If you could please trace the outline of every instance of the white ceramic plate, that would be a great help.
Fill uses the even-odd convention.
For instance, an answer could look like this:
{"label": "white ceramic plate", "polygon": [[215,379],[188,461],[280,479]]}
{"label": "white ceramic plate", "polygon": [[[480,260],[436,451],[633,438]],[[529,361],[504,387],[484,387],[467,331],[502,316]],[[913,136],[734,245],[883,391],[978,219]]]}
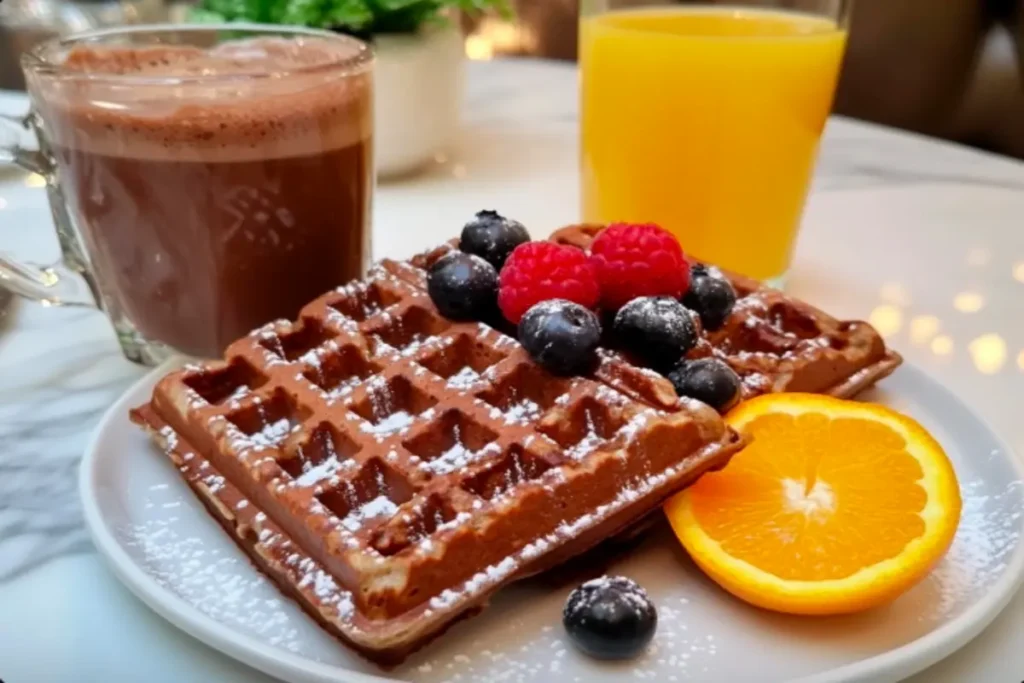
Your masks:
{"label": "white ceramic plate", "polygon": [[394,678],[419,681],[611,681],[623,678],[662,681],[872,681],[893,681],[908,676],[958,649],[983,629],[1007,603],[1021,581],[1024,556],[1021,538],[1024,491],[1021,469],[1007,447],[957,398],[913,367],[903,367],[870,397],[915,416],[940,440],[955,463],[964,499],[963,519],[952,550],[927,580],[891,605],[863,614],[837,618],[788,617],[757,610],[730,597],[699,573],[663,526],[605,569],[633,577],[649,590],[659,609],[659,628],[652,647],[636,660],[619,664],[600,663],[578,654],[567,641],[560,622],[562,603],[579,578],[539,579],[505,589],[483,615],[461,623],[394,672],[385,672],[358,658],[327,635],[257,572],[193,497],[172,466],[127,419],[127,409],[144,402],[163,368],[146,377],[111,408],[98,428],[83,460],[80,484],[86,519],[96,544],[118,576],[136,595],[169,621],[218,650],[274,676],[298,683],[331,681],[364,682]]}

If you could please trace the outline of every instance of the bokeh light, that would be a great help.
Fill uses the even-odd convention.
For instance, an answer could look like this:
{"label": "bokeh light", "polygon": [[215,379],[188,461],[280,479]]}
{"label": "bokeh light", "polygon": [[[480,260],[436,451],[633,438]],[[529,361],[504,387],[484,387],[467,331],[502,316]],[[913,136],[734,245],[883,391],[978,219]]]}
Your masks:
{"label": "bokeh light", "polygon": [[874,328],[884,337],[888,337],[897,334],[902,327],[903,317],[902,311],[894,305],[883,304],[878,306],[873,309],[869,317],[869,321]]}
{"label": "bokeh light", "polygon": [[936,316],[928,315],[919,315],[911,319],[909,329],[909,333],[911,342],[917,345],[924,345],[929,343],[938,332],[940,328],[940,321]]}
{"label": "bokeh light", "polygon": [[976,338],[969,343],[968,349],[975,367],[983,374],[991,375],[999,372],[1005,363],[1007,354],[1006,343],[1000,335],[993,333],[989,333]]}
{"label": "bokeh light", "polygon": [[974,313],[979,311],[985,306],[985,298],[980,294],[973,291],[964,291],[955,295],[953,301],[953,305],[956,310],[966,313]]}
{"label": "bokeh light", "polygon": [[952,354],[954,350],[954,343],[952,338],[947,335],[943,334],[935,337],[932,341],[930,346],[933,353],[938,356],[948,356]]}

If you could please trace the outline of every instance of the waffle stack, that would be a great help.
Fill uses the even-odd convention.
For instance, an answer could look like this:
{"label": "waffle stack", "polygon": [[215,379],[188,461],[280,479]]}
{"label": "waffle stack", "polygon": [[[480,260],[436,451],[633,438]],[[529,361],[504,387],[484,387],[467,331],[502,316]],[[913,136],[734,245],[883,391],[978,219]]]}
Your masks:
{"label": "waffle stack", "polygon": [[501,585],[552,566],[623,530],[709,468],[722,467],[742,443],[713,410],[697,402],[677,400],[665,380],[610,357],[603,360],[599,378],[555,378],[534,365],[516,340],[482,324],[453,323],[440,317],[421,285],[425,266],[441,251],[412,263],[382,262],[367,279],[326,295],[305,307],[297,323],[276,322],[231,345],[223,362],[187,367],[159,381],[150,403],[133,412],[133,419],[152,433],[211,512],[261,568],[329,630],[374,661],[392,665],[483,603]]}
{"label": "waffle stack", "polygon": [[[713,410],[698,402],[678,398],[670,382],[612,350],[600,349],[600,364],[591,377],[558,378],[537,367],[514,338],[484,323],[456,323],[441,317],[425,292],[426,268],[453,247],[446,245],[406,262],[383,261],[365,279],[327,294],[306,306],[296,322],[276,321],[230,346],[223,361],[186,367],[160,380],[149,403],[131,413],[173,461],[212,515],[261,569],[328,630],[378,664],[394,665],[459,619],[478,610],[498,587],[559,563],[634,525],[664,500],[708,470],[723,466],[744,443]],[[867,326],[839,323],[807,306],[737,282],[743,296],[727,326],[701,343],[694,353],[721,355],[742,373],[746,393],[798,388],[848,394],[890,372],[899,358],[865,343]],[[594,230],[577,228],[556,234],[560,241],[588,241]],[[751,345],[747,336],[764,321],[769,328],[749,339],[770,339],[780,353]],[[814,336],[797,326],[813,319]]]}

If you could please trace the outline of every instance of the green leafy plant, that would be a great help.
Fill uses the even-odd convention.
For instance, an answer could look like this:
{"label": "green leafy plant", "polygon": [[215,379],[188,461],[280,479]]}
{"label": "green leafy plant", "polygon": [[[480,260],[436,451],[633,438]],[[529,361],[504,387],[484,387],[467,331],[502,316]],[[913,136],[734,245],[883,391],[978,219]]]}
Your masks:
{"label": "green leafy plant", "polygon": [[445,10],[456,10],[471,13],[496,11],[506,17],[512,15],[509,0],[201,0],[190,12],[190,20],[205,23],[238,22],[295,25],[334,30],[365,37],[383,33],[401,33],[414,32],[422,25],[445,20]]}

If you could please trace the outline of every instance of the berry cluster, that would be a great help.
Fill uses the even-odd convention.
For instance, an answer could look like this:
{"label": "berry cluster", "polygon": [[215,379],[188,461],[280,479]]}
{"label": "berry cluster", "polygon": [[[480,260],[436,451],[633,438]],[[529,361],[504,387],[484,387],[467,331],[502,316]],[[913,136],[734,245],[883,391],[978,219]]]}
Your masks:
{"label": "berry cluster", "polygon": [[[738,402],[741,382],[733,370],[716,358],[688,360],[686,354],[697,345],[700,333],[721,328],[731,313],[737,297],[730,283],[715,270],[698,264],[690,267],[676,238],[656,225],[613,224],[600,233],[594,241],[589,252],[551,242],[531,242],[524,226],[493,211],[482,211],[462,229],[459,251],[450,253],[436,262],[428,275],[428,292],[442,314],[453,319],[490,320],[500,315],[518,327],[519,340],[536,362],[555,373],[568,375],[588,372],[597,362],[596,350],[602,339],[631,355],[635,360],[666,375],[681,396],[696,398],[722,412]],[[611,333],[603,337],[599,312],[611,321]]]}

